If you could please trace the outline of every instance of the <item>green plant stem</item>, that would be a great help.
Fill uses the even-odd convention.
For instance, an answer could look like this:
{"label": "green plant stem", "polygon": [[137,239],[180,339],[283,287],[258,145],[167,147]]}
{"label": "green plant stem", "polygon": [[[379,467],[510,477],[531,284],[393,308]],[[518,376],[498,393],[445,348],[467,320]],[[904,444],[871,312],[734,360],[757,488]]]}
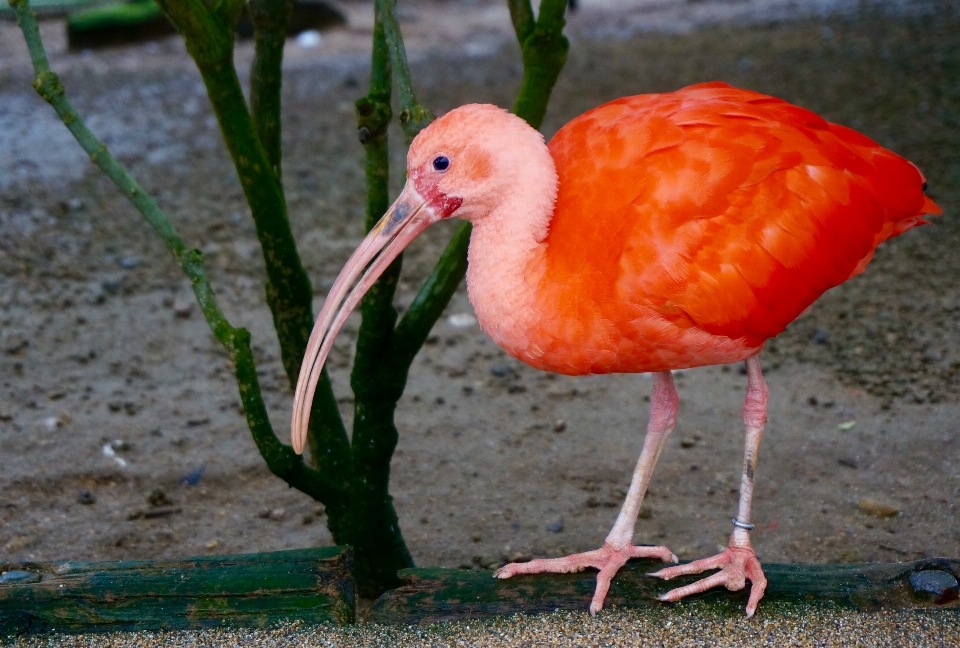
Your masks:
{"label": "green plant stem", "polygon": [[232,61],[228,60],[217,64],[198,65],[226,143],[234,162],[255,223],[257,235],[261,243],[267,273],[266,294],[280,342],[282,361],[291,384],[296,384],[301,362],[313,324],[312,305],[312,290],[308,276],[302,266],[287,217],[285,198],[279,178],[258,138]]}
{"label": "green plant stem", "polygon": [[467,252],[472,226],[468,223],[462,223],[456,230],[430,275],[395,329],[392,362],[397,366],[408,370],[415,356],[426,340],[430,331],[446,307],[466,273],[467,265]]}
{"label": "green plant stem", "polygon": [[414,91],[404,44],[398,22],[395,15],[395,0],[376,0],[376,4],[382,18],[386,41],[389,52],[401,110],[399,117],[408,145],[418,133],[434,119],[434,115],[417,101]]}
{"label": "green plant stem", "polygon": [[251,111],[257,134],[276,176],[281,178],[281,126],[280,117],[283,50],[286,38],[286,28],[289,12],[288,0],[250,0],[248,7],[254,28],[255,54],[251,67]]}
{"label": "green plant stem", "polygon": [[530,0],[507,0],[508,6],[518,43],[522,45],[528,36],[533,32],[536,22],[533,12]]}
{"label": "green plant stem", "polygon": [[169,220],[156,203],[89,129],[66,97],[62,83],[50,67],[40,36],[36,18],[27,0],[15,0],[11,3],[29,50],[35,74],[33,86],[40,96],[49,103],[92,160],[122,191],[160,236],[174,259],[190,279],[193,290],[204,316],[214,335],[227,351],[234,366],[242,403],[251,432],[271,471],[292,485],[321,500],[342,496],[343,489],[323,475],[305,465],[300,457],[277,439],[270,424],[262,397],[253,358],[248,330],[231,326],[218,306],[215,295],[204,269],[202,252],[187,247]]}
{"label": "green plant stem", "polygon": [[[521,41],[522,54],[524,66],[524,76],[520,91],[512,111],[524,119],[535,128],[539,128],[544,118],[552,90],[566,61],[569,43],[563,32],[565,24],[564,14],[568,0],[542,0],[535,25],[531,33],[528,26],[515,24],[515,29],[518,35],[525,34]],[[522,0],[510,0],[511,5]],[[528,6],[530,0],[523,0]],[[523,11],[518,14],[523,19]]]}
{"label": "green plant stem", "polygon": [[280,179],[261,141],[246,103],[233,63],[233,27],[236,21],[236,14],[221,16],[221,10],[209,11],[197,0],[159,0],[159,4],[184,37],[188,50],[194,58],[203,79],[223,136],[235,166],[255,223],[264,258],[267,274],[266,292],[281,348],[282,361],[291,385],[296,384],[302,359],[313,323],[311,285],[300,259],[289,224],[285,199]]}
{"label": "green plant stem", "polygon": [[[281,358],[291,386],[296,385],[302,360],[313,324],[311,284],[301,262],[290,227],[280,176],[279,90],[282,41],[276,30],[283,10],[269,4],[262,6],[262,20],[271,22],[270,28],[263,34],[254,67],[259,75],[254,88],[254,100],[259,111],[256,122],[248,110],[232,60],[233,30],[239,9],[208,11],[199,0],[157,0],[180,31],[203,79],[254,219],[267,270],[266,299],[271,311],[281,349]],[[324,369],[317,386],[310,423],[313,436],[324,439],[323,448],[312,445],[314,461],[319,468],[332,469],[336,480],[349,460],[347,434],[338,410],[328,375]],[[222,6],[242,6],[242,0],[230,0]],[[257,0],[268,3],[284,0]]]}
{"label": "green plant stem", "polygon": [[[351,529],[349,541],[357,555],[355,576],[360,593],[369,596],[379,595],[383,590],[398,586],[397,571],[414,564],[400,532],[398,517],[389,494],[390,461],[398,439],[393,413],[405,386],[406,372],[398,372],[383,359],[390,357],[397,314],[392,302],[402,265],[402,254],[387,269],[366,294],[361,304],[362,321],[358,336],[356,356],[351,374],[351,386],[355,395],[354,422],[351,451],[353,460],[352,501],[354,505],[348,516]],[[389,171],[388,128],[391,118],[391,59],[384,28],[383,13],[378,5],[375,9],[375,23],[369,93],[357,102],[358,132],[366,153],[367,196],[365,226],[369,232],[389,206]]]}

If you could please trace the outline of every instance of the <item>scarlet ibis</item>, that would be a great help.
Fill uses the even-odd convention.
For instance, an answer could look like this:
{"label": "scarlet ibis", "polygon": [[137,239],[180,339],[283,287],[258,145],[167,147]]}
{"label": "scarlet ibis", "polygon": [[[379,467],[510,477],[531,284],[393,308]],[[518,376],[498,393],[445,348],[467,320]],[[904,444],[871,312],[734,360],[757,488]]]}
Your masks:
{"label": "scarlet ibis", "polygon": [[660,597],[670,602],[721,584],[735,591],[752,582],[746,613],[753,616],[767,582],[750,542],[750,513],[758,451],[767,412],[767,391],[758,356],[766,340],[774,337],[825,291],[862,272],[881,242],[925,222],[923,216],[941,211],[924,193],[925,179],[914,165],[861,134],[780,99],[714,81],[667,93],[626,97],[595,108],[567,123],[546,146],[541,135],[518,117],[492,105],[464,105],[439,118],[416,137],[408,151],[408,178],[401,195],[352,255],[330,291],[313,330],[296,388],[292,424],[293,448],[303,451],[315,384],[337,333],[364,293],[403,248],[432,223],[454,216],[473,222],[467,270],[467,290],[482,329],[511,355],[539,369],[570,375],[655,372],[646,439],[621,511],[602,548],[561,558],[509,564],[494,573],[500,579],[528,573],[599,570],[590,613],[600,610],[614,575],[629,558],[649,557],[678,562],[667,547],[633,545],[635,524],[654,466],[675,423],[679,401],[670,370],[746,361],[747,388],[743,409],[746,438],[739,506],[727,549],[717,556],[663,569],[652,575],[665,579],[715,568],[719,572]]}

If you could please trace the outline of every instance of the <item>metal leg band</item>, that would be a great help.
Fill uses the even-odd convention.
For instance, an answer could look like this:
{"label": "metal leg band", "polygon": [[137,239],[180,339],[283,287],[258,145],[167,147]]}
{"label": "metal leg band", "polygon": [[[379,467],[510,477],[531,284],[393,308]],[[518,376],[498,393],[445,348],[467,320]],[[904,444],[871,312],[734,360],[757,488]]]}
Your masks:
{"label": "metal leg band", "polygon": [[735,518],[731,520],[734,527],[746,530],[751,531],[755,529],[755,525],[748,522],[742,522],[738,519]]}

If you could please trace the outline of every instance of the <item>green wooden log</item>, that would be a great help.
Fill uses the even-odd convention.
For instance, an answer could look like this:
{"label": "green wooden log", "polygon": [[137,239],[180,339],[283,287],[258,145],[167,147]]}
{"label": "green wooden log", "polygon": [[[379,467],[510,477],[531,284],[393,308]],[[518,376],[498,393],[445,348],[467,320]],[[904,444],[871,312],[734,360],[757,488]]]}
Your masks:
{"label": "green wooden log", "polygon": [[126,630],[190,629],[212,627],[262,627],[282,621],[299,619],[309,623],[353,623],[355,611],[355,590],[352,574],[352,552],[346,547],[329,547],[254,554],[199,557],[171,560],[0,564],[0,635],[46,632],[72,633]]}
{"label": "green wooden log", "polygon": [[73,50],[92,49],[159,39],[175,33],[175,28],[166,17],[154,0],[136,0],[138,1],[112,4],[80,10],[70,14],[67,21],[68,47]]}
{"label": "green wooden log", "polygon": [[[520,613],[534,614],[562,610],[586,610],[594,593],[596,572],[526,575],[503,580],[494,578],[489,570],[405,569],[399,574],[404,585],[381,596],[373,607],[371,622],[387,624],[418,624]],[[957,581],[960,571],[960,560],[931,559],[906,563],[884,564],[765,564],[764,568],[769,584],[757,614],[776,614],[797,605],[848,608],[863,611],[950,607],[960,610]],[[733,592],[720,588],[670,604],[659,602],[657,597],[671,589],[697,580],[700,576],[681,577],[667,582],[645,575],[663,567],[661,562],[635,559],[621,569],[614,579],[605,605],[639,609],[674,605],[678,607],[697,605],[719,613],[743,614],[748,590]]]}
{"label": "green wooden log", "polygon": [[[33,11],[37,14],[38,18],[60,18],[77,11],[110,4],[115,4],[118,0],[33,0],[30,4]],[[16,21],[16,14],[12,7],[6,2],[0,2],[0,20]]]}

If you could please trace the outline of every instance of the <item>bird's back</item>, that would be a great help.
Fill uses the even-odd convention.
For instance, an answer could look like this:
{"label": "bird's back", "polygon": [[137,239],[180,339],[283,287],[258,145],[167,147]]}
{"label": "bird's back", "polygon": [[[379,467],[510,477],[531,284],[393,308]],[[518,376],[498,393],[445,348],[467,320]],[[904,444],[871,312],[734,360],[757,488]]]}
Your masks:
{"label": "bird's back", "polygon": [[547,239],[542,312],[568,331],[554,338],[577,336],[586,341],[582,357],[568,361],[567,373],[654,370],[679,366],[694,366],[737,359],[779,333],[823,292],[862,271],[879,243],[925,221],[922,216],[940,211],[923,193],[924,180],[914,165],[857,132],[826,121],[811,112],[775,98],[717,83],[695,85],[672,93],[628,97],[601,106],[569,122],[548,144],[559,174],[559,196]]}

